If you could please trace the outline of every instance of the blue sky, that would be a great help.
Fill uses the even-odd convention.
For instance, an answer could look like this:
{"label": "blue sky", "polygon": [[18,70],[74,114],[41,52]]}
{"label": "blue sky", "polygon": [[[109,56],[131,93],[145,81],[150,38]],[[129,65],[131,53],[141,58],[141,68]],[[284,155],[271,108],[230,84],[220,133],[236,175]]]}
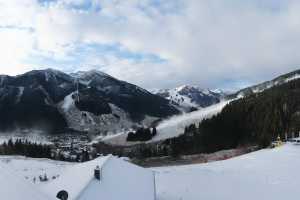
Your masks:
{"label": "blue sky", "polygon": [[148,89],[157,88],[170,88],[185,84],[197,85],[204,88],[213,88],[236,89],[273,78],[273,77],[299,68],[300,58],[297,54],[300,43],[299,35],[300,31],[300,2],[293,0],[282,1],[277,0],[166,0],[36,0],[0,0],[0,50],[2,57],[0,61],[0,74],[19,74],[32,69],[54,68],[68,72],[95,69],[101,70],[116,77],[139,85]]}

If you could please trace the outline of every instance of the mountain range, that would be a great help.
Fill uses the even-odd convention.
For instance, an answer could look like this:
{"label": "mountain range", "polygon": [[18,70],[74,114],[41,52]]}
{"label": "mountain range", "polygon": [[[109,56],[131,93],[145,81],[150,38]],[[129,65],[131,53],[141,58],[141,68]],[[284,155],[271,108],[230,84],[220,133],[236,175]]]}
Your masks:
{"label": "mountain range", "polygon": [[105,134],[110,133],[116,133],[139,126],[151,126],[161,120],[181,113],[194,111],[220,102],[224,99],[231,99],[250,96],[251,94],[260,93],[275,86],[279,86],[294,80],[300,78],[300,70],[295,71],[278,77],[272,80],[250,87],[241,90],[233,94],[229,95],[221,91],[204,90],[198,87],[186,85],[171,89],[161,89],[150,92],[142,88],[124,81],[115,78],[102,72],[94,70],[84,72],[66,73],[51,69],[44,70],[35,70],[16,76],[0,75],[0,132],[18,129],[41,129],[50,133],[57,133],[71,130]]}
{"label": "mountain range", "polygon": [[211,91],[213,90],[205,89],[201,89],[200,87],[187,85],[182,86],[171,89],[163,89],[151,91],[154,93],[171,101],[169,102],[172,104],[180,110],[184,112],[189,112],[197,110],[202,108],[207,107],[220,102],[226,95],[223,91],[219,90]]}
{"label": "mountain range", "polygon": [[45,130],[49,132],[60,132],[69,129],[78,131],[97,132],[103,133],[110,132],[116,132],[123,129],[127,129],[137,124],[141,124],[150,125],[153,121],[181,113],[178,109],[169,103],[169,101],[157,95],[155,95],[135,85],[119,80],[99,71],[94,71],[80,72],[69,74],[59,71],[51,69],[44,70],[34,70],[18,76],[14,76],[0,75],[0,131],[8,131],[16,129],[26,129],[35,128]]}
{"label": "mountain range", "polygon": [[299,137],[300,131],[300,70],[299,70],[280,76],[272,80],[239,91],[234,94],[226,98],[233,98],[219,113],[209,118],[203,120],[199,119],[197,124],[194,123],[186,126],[184,133],[178,137],[171,139],[168,143],[173,145],[170,146],[176,153],[183,154],[208,153],[226,149],[231,149],[239,147],[251,146],[255,146],[263,148],[268,147],[275,141],[280,140],[287,140],[291,138]]}

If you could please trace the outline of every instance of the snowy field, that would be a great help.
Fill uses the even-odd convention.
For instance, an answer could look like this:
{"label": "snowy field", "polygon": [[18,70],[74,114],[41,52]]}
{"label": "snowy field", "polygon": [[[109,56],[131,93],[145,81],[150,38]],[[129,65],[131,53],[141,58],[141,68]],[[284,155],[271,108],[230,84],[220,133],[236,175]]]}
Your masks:
{"label": "snowy field", "polygon": [[[152,168],[148,169],[155,171],[156,177],[157,200],[242,200],[281,200],[285,199],[290,200],[299,199],[297,192],[300,184],[300,174],[297,172],[300,167],[300,162],[299,158],[300,152],[300,145],[288,144],[274,149],[266,149],[255,152],[231,159],[203,164],[199,164],[173,167]],[[64,175],[66,170],[75,165],[72,163],[62,162],[45,159],[34,159],[15,156],[0,156],[0,168],[6,172],[10,172],[10,177],[22,178],[24,181],[28,181],[28,186],[34,190],[45,186],[55,180],[51,177],[60,177]],[[46,174],[50,178],[47,183],[38,181],[33,182],[34,177]]]}
{"label": "snowy field", "polygon": [[39,176],[40,176],[44,177],[45,173],[49,180],[48,182],[50,182],[55,179],[59,177],[68,166],[70,166],[74,165],[73,163],[57,161],[55,161],[47,159],[40,159],[28,158],[21,156],[0,156],[0,169],[6,169],[13,173],[13,175],[30,182],[38,187],[46,183],[46,182],[42,182],[39,180]]}
{"label": "snowy field", "polygon": [[228,160],[214,162],[205,164],[191,165],[176,167],[153,168],[156,172],[156,179],[158,196],[158,200],[249,200],[294,200],[299,199],[298,191],[300,183],[300,173],[297,172],[300,168],[300,162],[299,158],[300,152],[300,145],[287,144],[283,146],[275,149],[265,149]]}

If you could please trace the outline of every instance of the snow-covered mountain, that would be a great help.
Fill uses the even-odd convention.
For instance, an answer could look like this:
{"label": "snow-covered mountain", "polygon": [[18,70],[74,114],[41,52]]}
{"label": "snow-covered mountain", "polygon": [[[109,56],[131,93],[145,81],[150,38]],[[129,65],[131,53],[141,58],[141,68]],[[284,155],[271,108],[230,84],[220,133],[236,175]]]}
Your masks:
{"label": "snow-covered mountain", "polygon": [[135,85],[119,80],[99,71],[95,71],[81,72],[70,74],[51,69],[45,70],[36,70],[17,76],[0,76],[0,130],[9,130],[17,128],[36,128],[50,131],[51,132],[61,131],[70,128],[79,131],[84,131],[96,133],[118,132],[123,129],[127,129],[137,124],[149,124],[156,120],[178,114],[179,110],[169,103],[169,101],[157,95],[151,93]]}
{"label": "snow-covered mountain", "polygon": [[250,95],[254,93],[257,93],[262,92],[267,89],[271,88],[275,86],[281,85],[283,84],[300,78],[300,70],[296,70],[296,71],[291,72],[280,76],[270,81],[262,82],[264,83],[259,84],[243,89],[239,91],[232,96],[237,97],[241,97]]}
{"label": "snow-covered mountain", "polygon": [[152,91],[153,93],[161,96],[169,100],[174,105],[180,109],[186,112],[188,112],[201,108],[207,107],[214,104],[219,103],[222,98],[223,98],[225,94],[220,90],[215,90],[215,91],[207,89],[202,89],[196,86],[194,86],[185,85],[172,89],[166,89],[156,90]]}

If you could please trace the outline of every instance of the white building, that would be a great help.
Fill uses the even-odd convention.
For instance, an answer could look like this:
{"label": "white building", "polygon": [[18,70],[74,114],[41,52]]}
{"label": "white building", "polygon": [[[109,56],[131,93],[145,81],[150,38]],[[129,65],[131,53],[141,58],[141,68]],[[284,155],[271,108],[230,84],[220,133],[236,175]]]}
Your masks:
{"label": "white building", "polygon": [[[156,200],[155,181],[155,177],[153,171],[139,167],[121,159],[111,156],[107,156],[96,159],[92,161],[75,165],[66,170],[60,177],[42,187],[43,191],[52,199],[56,199],[57,194],[61,191],[66,191],[68,195],[68,200],[97,200],[101,199],[108,200]],[[95,169],[99,166],[99,175],[97,180],[95,174]]]}

